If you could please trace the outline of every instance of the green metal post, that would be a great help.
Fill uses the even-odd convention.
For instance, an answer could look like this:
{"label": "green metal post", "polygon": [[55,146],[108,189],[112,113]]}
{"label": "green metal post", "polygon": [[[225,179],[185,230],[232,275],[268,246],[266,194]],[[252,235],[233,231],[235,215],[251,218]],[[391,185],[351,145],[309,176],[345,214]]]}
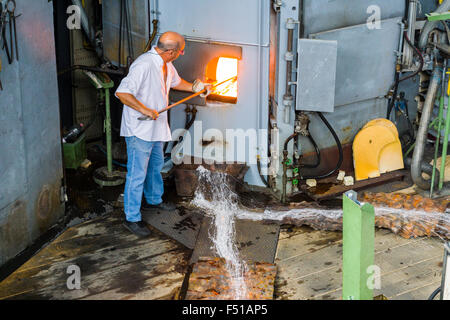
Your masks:
{"label": "green metal post", "polygon": [[106,111],[105,122],[106,140],[107,150],[107,167],[108,173],[112,173],[112,146],[111,131],[111,127],[110,106],[110,95],[109,88],[105,88],[105,107]]}
{"label": "green metal post", "polygon": [[[439,109],[437,135],[435,145],[435,151],[433,165],[431,181],[430,194],[430,199],[432,196],[434,187],[435,175],[436,165],[438,153],[440,137],[441,135],[441,129],[443,116],[445,87],[445,80],[442,81],[441,93]],[[443,75],[443,79],[445,79],[445,72],[446,68],[444,68]]]}
{"label": "green metal post", "polygon": [[447,112],[446,117],[445,132],[444,136],[442,140],[443,144],[443,147],[441,161],[440,176],[439,185],[439,189],[442,189],[444,181],[445,173],[445,166],[447,154],[448,140],[450,128],[450,114],[449,109],[447,103]]}
{"label": "green metal post", "polygon": [[373,288],[369,287],[368,280],[371,275],[368,271],[368,267],[374,265],[374,255],[375,215],[373,206],[365,203],[362,207],[357,200],[357,193],[354,191],[348,191],[343,196],[343,286],[342,293],[343,300],[373,300]]}

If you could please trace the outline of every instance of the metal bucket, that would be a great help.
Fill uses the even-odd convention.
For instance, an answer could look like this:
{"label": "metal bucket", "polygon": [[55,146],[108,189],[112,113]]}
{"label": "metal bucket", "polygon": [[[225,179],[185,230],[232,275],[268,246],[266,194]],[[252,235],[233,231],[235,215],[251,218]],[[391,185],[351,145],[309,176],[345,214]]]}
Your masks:
{"label": "metal bucket", "polygon": [[213,172],[222,172],[227,173],[230,177],[228,180],[230,187],[236,190],[238,184],[243,181],[245,175],[249,168],[245,163],[230,163],[232,164],[221,163],[205,164],[207,163],[193,164],[195,160],[191,159],[190,164],[183,163],[175,166],[174,171],[176,190],[178,195],[184,197],[192,197],[198,186],[198,175],[197,168],[201,165],[206,169]]}

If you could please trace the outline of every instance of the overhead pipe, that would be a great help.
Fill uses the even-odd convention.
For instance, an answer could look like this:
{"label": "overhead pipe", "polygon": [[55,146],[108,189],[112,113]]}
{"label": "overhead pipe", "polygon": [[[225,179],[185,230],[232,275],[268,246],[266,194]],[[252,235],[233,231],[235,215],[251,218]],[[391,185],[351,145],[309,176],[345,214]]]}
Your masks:
{"label": "overhead pipe", "polygon": [[285,115],[285,123],[290,123],[290,118],[291,108],[293,104],[294,98],[291,91],[292,77],[292,65],[294,56],[293,52],[293,45],[295,22],[293,19],[289,18],[286,23],[286,28],[288,29],[287,50],[285,54],[286,66],[286,82],[285,95],[283,96],[283,100]]}
{"label": "overhead pipe", "polygon": [[[419,40],[419,48],[422,49],[426,47],[428,40],[429,35],[432,30],[436,28],[440,21],[427,21],[424,26],[421,32]],[[436,13],[441,13],[445,12],[450,11],[450,0],[444,0],[444,2],[439,6],[435,12]]]}
{"label": "overhead pipe", "polygon": [[[415,28],[417,13],[417,8],[419,4],[419,0],[409,0],[409,6],[407,12],[405,12],[405,15],[407,15],[408,26],[407,31],[407,35],[411,42],[414,43],[415,39]],[[413,48],[410,46],[405,46],[404,48],[403,59],[403,65],[410,66],[412,65],[413,59]]]}
{"label": "overhead pipe", "polygon": [[103,60],[103,50],[102,48],[96,40],[95,30],[94,29],[89,23],[88,17],[80,0],[72,0],[72,3],[80,9],[80,14],[81,24],[84,32],[93,48],[95,48],[98,57]]}
{"label": "overhead pipe", "polygon": [[422,176],[422,163],[427,136],[429,123],[435,102],[437,94],[441,81],[443,81],[442,76],[443,69],[441,64],[437,64],[433,70],[432,79],[428,89],[422,112],[420,123],[416,139],[416,142],[413,154],[411,166],[411,174],[413,182],[420,188],[424,190],[429,190],[431,187],[431,180],[425,180]]}

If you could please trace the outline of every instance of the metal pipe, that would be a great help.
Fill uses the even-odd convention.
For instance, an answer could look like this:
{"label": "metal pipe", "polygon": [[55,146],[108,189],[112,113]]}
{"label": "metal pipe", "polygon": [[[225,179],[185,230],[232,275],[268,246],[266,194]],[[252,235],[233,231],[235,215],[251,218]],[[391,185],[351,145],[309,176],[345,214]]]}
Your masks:
{"label": "metal pipe", "polygon": [[83,30],[87,37],[90,43],[95,50],[99,58],[103,58],[103,51],[101,47],[96,43],[95,31],[94,29],[89,23],[88,17],[80,0],[72,0],[72,3],[77,6],[80,10],[81,17],[81,23]]}
{"label": "metal pipe", "polygon": [[[428,174],[426,175],[432,176],[433,168],[434,167],[430,164],[424,161],[422,161],[420,165],[421,170],[422,172]],[[410,158],[404,158],[405,167],[410,168],[412,163],[412,159]],[[434,183],[434,184],[436,187],[438,183],[437,179]],[[439,171],[436,167],[436,174],[439,175]]]}
{"label": "metal pipe", "polygon": [[106,109],[105,122],[106,140],[107,148],[107,169],[109,174],[113,173],[112,172],[112,144],[111,129],[111,125],[110,104],[110,95],[109,88],[105,88],[105,111]]}
{"label": "metal pipe", "polygon": [[424,190],[429,190],[431,186],[431,181],[425,180],[422,176],[421,164],[423,159],[428,130],[428,127],[432,111],[435,103],[436,97],[442,79],[442,65],[438,64],[434,68],[431,82],[427,94],[423,109],[419,127],[412,159],[411,172],[412,179],[418,187]]}
{"label": "metal pipe", "polygon": [[[414,43],[415,39],[415,28],[417,12],[418,0],[410,0],[409,2],[408,17],[408,25],[407,34],[412,43]],[[409,46],[405,46],[404,49],[403,60],[403,64],[407,66],[412,66],[413,51],[411,47]]]}
{"label": "metal pipe", "polygon": [[291,107],[293,103],[293,96],[291,90],[292,77],[292,73],[293,49],[293,39],[295,22],[290,17],[287,21],[286,26],[288,30],[287,43],[287,50],[285,54],[286,66],[286,74],[285,93],[283,97],[283,101],[285,114],[285,123],[289,123],[290,119]]}
{"label": "metal pipe", "polygon": [[282,185],[282,202],[286,202],[286,194],[287,194],[286,190],[287,180],[288,182],[287,175],[287,171],[289,164],[287,163],[288,161],[288,152],[287,148],[288,144],[292,139],[298,135],[298,132],[295,132],[287,138],[284,143],[283,150],[283,166]]}
{"label": "metal pipe", "polygon": [[[440,22],[438,21],[427,21],[424,26],[421,32],[419,40],[419,48],[424,49],[427,44],[429,35],[432,30],[435,29]],[[450,0],[444,0],[444,2],[439,6],[435,12],[436,13],[441,13],[446,12],[450,10]]]}

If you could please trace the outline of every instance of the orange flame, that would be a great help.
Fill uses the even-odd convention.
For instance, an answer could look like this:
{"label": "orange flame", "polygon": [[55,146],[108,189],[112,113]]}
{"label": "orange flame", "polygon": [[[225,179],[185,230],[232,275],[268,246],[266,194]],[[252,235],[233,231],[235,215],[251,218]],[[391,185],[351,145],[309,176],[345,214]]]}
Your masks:
{"label": "orange flame", "polygon": [[[217,64],[216,75],[216,82],[214,83],[219,83],[226,80],[231,78],[237,76],[238,60],[234,58],[230,58],[220,57]],[[214,88],[212,93],[214,94],[233,97],[237,97],[237,78],[226,82]]]}

